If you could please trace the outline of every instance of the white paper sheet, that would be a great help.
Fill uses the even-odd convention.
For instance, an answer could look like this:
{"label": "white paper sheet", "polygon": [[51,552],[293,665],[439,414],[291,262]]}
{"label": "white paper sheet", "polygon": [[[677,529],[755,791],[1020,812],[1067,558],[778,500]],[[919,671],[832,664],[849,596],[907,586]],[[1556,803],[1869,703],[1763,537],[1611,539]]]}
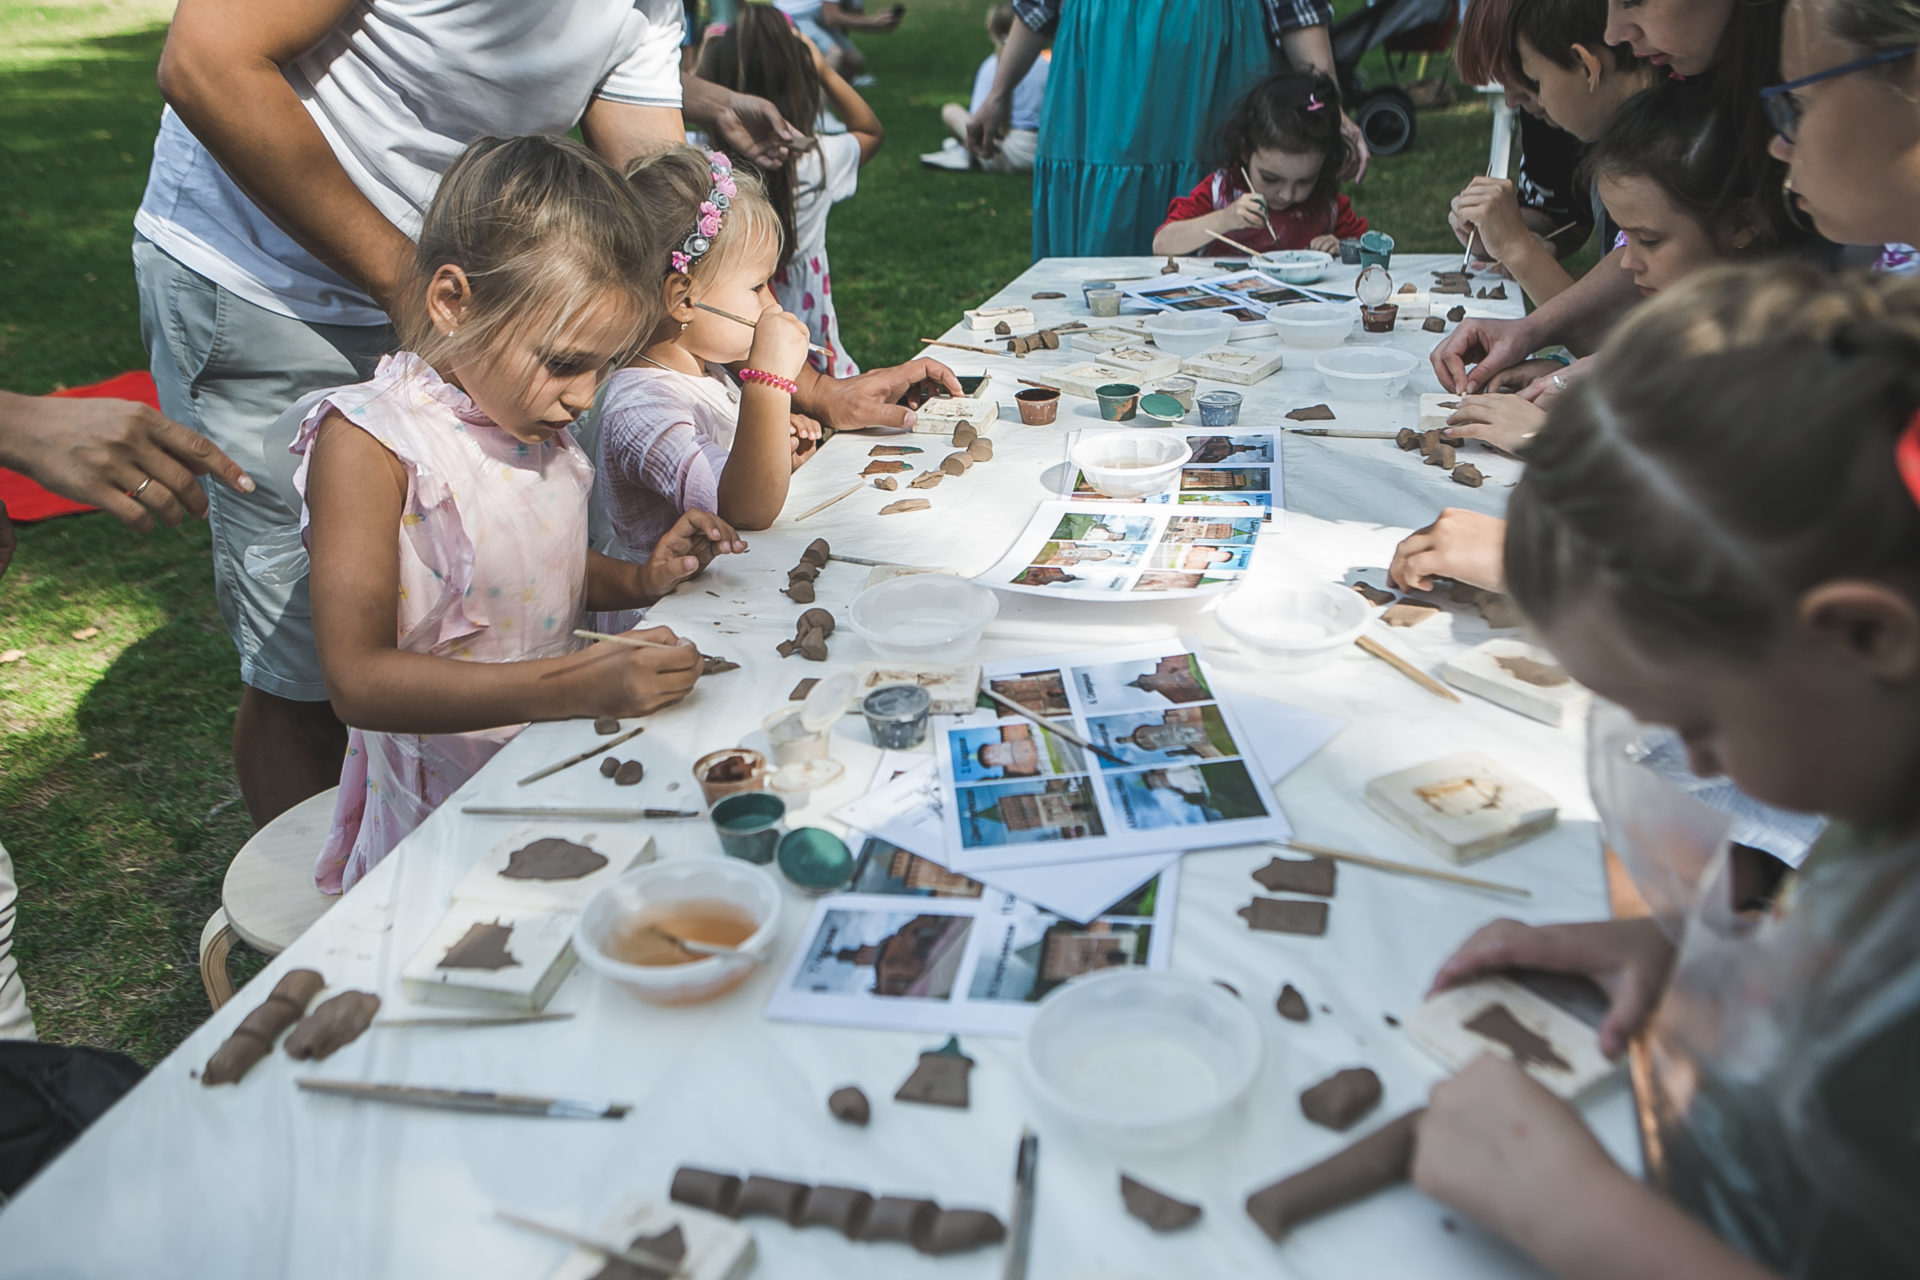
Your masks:
{"label": "white paper sheet", "polygon": [[1099,603],[1123,603],[1207,596],[1235,588],[1251,566],[1260,534],[1267,528],[1257,509],[1198,509],[1119,502],[1076,500],[1043,502],[1008,551],[974,580],[1000,591]]}

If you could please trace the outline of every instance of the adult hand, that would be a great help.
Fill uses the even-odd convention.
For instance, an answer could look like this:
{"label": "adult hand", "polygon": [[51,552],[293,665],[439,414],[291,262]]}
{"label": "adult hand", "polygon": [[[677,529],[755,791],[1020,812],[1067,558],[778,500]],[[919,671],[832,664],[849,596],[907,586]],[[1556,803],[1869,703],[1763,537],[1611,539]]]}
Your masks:
{"label": "adult hand", "polygon": [[1454,393],[1479,392],[1500,371],[1525,359],[1535,344],[1527,321],[1468,318],[1462,321],[1432,352],[1430,362],[1443,388]]}
{"label": "adult hand", "polygon": [[1545,422],[1545,412],[1517,395],[1505,394],[1463,396],[1442,434],[1452,439],[1478,439],[1509,453],[1516,453],[1535,436]]}
{"label": "adult hand", "polygon": [[1010,111],[1008,102],[990,92],[978,109],[969,116],[966,131],[966,144],[969,151],[984,160],[997,154],[999,141],[1008,131]]}
{"label": "adult hand", "polygon": [[1500,518],[1458,508],[1444,508],[1435,522],[1409,535],[1396,548],[1388,570],[1389,581],[1403,590],[1430,590],[1437,575],[1495,592],[1504,589],[1504,542],[1506,522]]}
{"label": "adult hand", "polygon": [[148,533],[158,522],[177,527],[187,514],[205,518],[207,499],[196,478],[209,474],[240,493],[252,493],[255,484],[239,465],[203,437],[142,404],[122,400],[23,396],[0,393],[0,461],[62,496],[106,510],[134,530]]}
{"label": "adult hand", "polygon": [[682,700],[692,690],[704,666],[698,647],[663,626],[629,632],[629,636],[669,647],[636,648],[605,641],[596,643],[588,649],[595,662],[596,692],[592,714],[623,718],[650,714]]}
{"label": "adult hand", "polygon": [[1538,241],[1522,219],[1514,182],[1508,180],[1476,175],[1452,203],[1452,213],[1467,226],[1494,261],[1505,261],[1524,252]]}
{"label": "adult hand", "polygon": [[1675,954],[1673,944],[1651,917],[1546,926],[1529,926],[1510,919],[1497,920],[1475,932],[1437,971],[1428,995],[1489,974],[1519,967],[1585,975],[1600,985],[1610,997],[1610,1007],[1599,1033],[1601,1051],[1610,1058],[1618,1057],[1654,1010],[1666,985]]}
{"label": "adult hand", "polygon": [[917,383],[932,380],[953,395],[964,394],[954,373],[939,361],[923,358],[846,379],[817,378],[811,389],[811,402],[803,407],[816,418],[838,430],[849,431],[875,427],[911,429],[918,417],[911,409],[895,402]]}
{"label": "adult hand", "polygon": [[1342,109],[1340,120],[1341,132],[1351,149],[1351,158],[1346,172],[1342,175],[1343,181],[1358,182],[1364,179],[1370,160],[1370,153],[1364,134],[1359,127]]}
{"label": "adult hand", "polygon": [[777,168],[783,165],[791,153],[807,142],[807,135],[785,120],[778,108],[766,99],[746,94],[736,93],[714,113],[714,129],[731,153],[745,157],[763,169]]}
{"label": "adult hand", "polygon": [[1570,387],[1574,381],[1588,372],[1592,366],[1592,357],[1581,357],[1561,369],[1549,373],[1528,384],[1520,394],[1525,399],[1543,410],[1547,409],[1555,398]]}
{"label": "adult hand", "polygon": [[1504,1057],[1481,1055],[1451,1079],[1436,1085],[1418,1125],[1412,1175],[1413,1184],[1427,1195],[1475,1219],[1508,1241],[1524,1241],[1571,1206],[1594,1203],[1594,1189],[1623,1176],[1572,1108]]}
{"label": "adult hand", "polygon": [[689,511],[682,514],[669,531],[660,538],[646,562],[640,566],[641,595],[653,599],[663,597],[681,582],[702,571],[716,554],[744,553],[748,545],[729,524],[710,514],[699,511]]}

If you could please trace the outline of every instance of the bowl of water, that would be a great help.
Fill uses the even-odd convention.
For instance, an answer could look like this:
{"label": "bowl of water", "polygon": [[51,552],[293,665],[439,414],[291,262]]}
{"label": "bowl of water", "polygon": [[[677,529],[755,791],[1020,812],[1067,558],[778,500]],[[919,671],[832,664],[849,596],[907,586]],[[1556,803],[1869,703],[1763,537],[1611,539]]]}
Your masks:
{"label": "bowl of water", "polygon": [[783,894],[776,879],[760,867],[732,858],[691,856],[659,860],[642,866],[601,889],[588,902],[575,923],[572,942],[578,958],[588,968],[651,1004],[682,1004],[713,998],[743,983],[759,966],[744,956],[705,955],[678,945],[682,942],[732,948],[764,959],[775,938]]}
{"label": "bowl of water", "polygon": [[1316,358],[1315,365],[1330,395],[1337,398],[1353,400],[1381,400],[1394,398],[1402,391],[1421,362],[1411,353],[1388,347],[1347,347],[1324,352]]}
{"label": "bowl of water", "polygon": [[1100,494],[1113,498],[1135,498],[1162,492],[1175,483],[1180,471],[1192,457],[1192,447],[1181,435],[1148,429],[1135,429],[1087,433],[1070,450],[1071,462]]}
{"label": "bowl of water", "polygon": [[1221,312],[1201,311],[1197,312],[1162,312],[1146,317],[1145,327],[1157,347],[1174,355],[1191,356],[1229,343],[1235,320]]}
{"label": "bowl of water", "polygon": [[1020,1046],[1027,1087],[1046,1108],[1103,1145],[1135,1151],[1170,1150],[1206,1139],[1248,1092],[1265,1058],[1261,1027],[1245,1003],[1214,982],[1181,974],[1125,967],[1074,979],[1042,999]]}
{"label": "bowl of water", "polygon": [[1324,252],[1310,250],[1281,250],[1256,255],[1250,259],[1250,266],[1271,278],[1283,284],[1310,284],[1324,276],[1332,265],[1333,256]]}
{"label": "bowl of water", "polygon": [[1352,332],[1355,315],[1353,308],[1348,305],[1316,302],[1304,302],[1274,306],[1267,316],[1284,345],[1305,349],[1323,349],[1340,346]]}
{"label": "bowl of water", "polygon": [[1366,600],[1350,589],[1330,584],[1309,582],[1296,584],[1247,584],[1220,599],[1213,616],[1240,646],[1244,658],[1264,671],[1304,672],[1332,664],[1361,635],[1372,616]]}
{"label": "bowl of water", "polygon": [[913,574],[884,581],[859,593],[849,607],[849,625],[881,658],[899,661],[958,662],[974,651],[986,626],[998,615],[998,598],[992,590],[954,574]]}

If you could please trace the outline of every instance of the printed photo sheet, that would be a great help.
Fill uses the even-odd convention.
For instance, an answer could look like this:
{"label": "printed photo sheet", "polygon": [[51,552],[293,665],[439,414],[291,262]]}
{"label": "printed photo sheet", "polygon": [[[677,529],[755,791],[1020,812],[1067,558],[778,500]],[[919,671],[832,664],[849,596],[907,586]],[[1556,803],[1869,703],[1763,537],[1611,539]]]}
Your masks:
{"label": "printed photo sheet", "polygon": [[[1256,507],[1269,528],[1285,528],[1285,507],[1280,446],[1273,433],[1190,432],[1184,436],[1194,453],[1182,471],[1178,489],[1137,499],[1113,499],[1100,495],[1082,473],[1068,464],[1069,498],[1103,503],[1168,504],[1200,509],[1188,514],[1218,514],[1235,507]],[[1067,458],[1085,431],[1068,433]]]}
{"label": "printed photo sheet", "polygon": [[1267,527],[1262,510],[1242,506],[1223,508],[1102,502],[1056,501],[1042,503],[1006,555],[974,580],[1002,591],[1112,603],[1213,594],[1234,588],[1251,568],[1259,535]]}

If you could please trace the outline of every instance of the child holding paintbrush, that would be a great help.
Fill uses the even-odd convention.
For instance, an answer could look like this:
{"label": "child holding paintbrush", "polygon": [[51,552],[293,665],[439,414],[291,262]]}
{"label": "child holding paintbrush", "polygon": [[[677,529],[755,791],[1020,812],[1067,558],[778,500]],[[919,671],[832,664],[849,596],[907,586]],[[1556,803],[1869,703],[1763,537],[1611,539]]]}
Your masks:
{"label": "child holding paintbrush", "polygon": [[1223,164],[1186,195],[1173,200],[1151,244],[1154,254],[1220,256],[1234,251],[1220,236],[1244,246],[1245,253],[1310,248],[1338,255],[1340,239],[1359,237],[1368,227],[1337,187],[1349,164],[1351,149],[1342,134],[1338,88],[1330,78],[1319,72],[1288,71],[1271,76],[1250,90],[1223,127],[1219,143]]}

